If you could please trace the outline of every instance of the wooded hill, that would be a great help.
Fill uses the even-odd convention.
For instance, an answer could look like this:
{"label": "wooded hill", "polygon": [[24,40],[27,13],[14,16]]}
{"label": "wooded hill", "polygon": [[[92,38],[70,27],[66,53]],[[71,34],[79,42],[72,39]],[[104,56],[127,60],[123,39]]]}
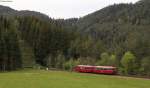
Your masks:
{"label": "wooded hill", "polygon": [[150,22],[150,0],[142,0],[134,4],[115,4],[107,7],[78,19],[79,18],[66,19],[68,20],[60,19],[53,19],[43,14],[38,12],[28,11],[20,11],[14,10],[8,7],[0,6],[0,71],[15,70],[20,69],[26,67],[35,67],[38,65],[51,68],[66,69],[66,70],[71,69],[75,65],[79,64],[100,65],[112,65],[118,67],[119,73],[124,74],[131,74],[150,75]]}

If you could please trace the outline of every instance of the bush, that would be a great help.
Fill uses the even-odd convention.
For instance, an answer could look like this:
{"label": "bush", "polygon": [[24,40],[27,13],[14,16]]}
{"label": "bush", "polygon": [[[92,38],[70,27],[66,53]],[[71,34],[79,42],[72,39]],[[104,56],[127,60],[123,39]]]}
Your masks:
{"label": "bush", "polygon": [[63,64],[63,68],[66,70],[72,71],[73,67],[74,67],[74,63],[73,59],[70,59],[70,60],[66,62]]}
{"label": "bush", "polygon": [[150,75],[150,57],[146,57],[142,59],[141,64],[140,72],[144,75]]}
{"label": "bush", "polygon": [[121,63],[124,69],[124,72],[126,75],[131,74],[135,74],[135,71],[137,66],[135,65],[137,65],[136,62],[136,57],[133,55],[135,54],[133,54],[129,51],[127,52],[126,52],[122,58]]}

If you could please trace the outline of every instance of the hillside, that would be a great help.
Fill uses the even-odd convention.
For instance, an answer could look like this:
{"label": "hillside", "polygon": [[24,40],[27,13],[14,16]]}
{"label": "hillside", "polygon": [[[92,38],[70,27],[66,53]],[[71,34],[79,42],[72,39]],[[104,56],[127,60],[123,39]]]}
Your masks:
{"label": "hillside", "polygon": [[[23,68],[25,62],[27,66],[29,62],[39,64],[46,67],[53,68],[64,69],[68,70],[73,68],[71,67],[78,64],[101,65],[110,65],[117,66],[120,74],[133,75],[150,75],[150,42],[149,40],[150,36],[150,4],[149,0],[142,0],[134,4],[115,4],[107,7],[78,19],[77,18],[67,19],[66,20],[62,19],[52,19],[46,15],[38,12],[28,11],[20,11],[14,10],[8,7],[0,6],[0,45],[1,43],[0,50],[0,71],[10,70],[14,70]],[[30,52],[32,56],[25,56],[25,53],[29,53]],[[30,51],[28,52],[23,50],[21,49],[26,49]],[[22,43],[18,42],[22,39]]]}
{"label": "hillside", "polygon": [[100,40],[105,44],[104,47],[106,47],[106,51],[112,53],[118,54],[118,56],[122,56],[123,53],[127,51],[131,51],[137,56],[138,56],[140,60],[143,56],[147,56],[149,51],[150,45],[149,39],[150,37],[149,32],[150,34],[149,26],[150,28],[150,4],[149,0],[142,0],[134,4],[118,4],[112,5],[95,12],[83,17],[79,19],[76,26],[79,32],[84,35],[89,36],[89,35],[93,37],[92,38],[96,40]]}
{"label": "hillside", "polygon": [[[142,0],[134,4],[115,4],[107,7],[95,12],[81,18],[78,23],[79,25],[84,26],[83,29],[86,29],[86,27],[90,27],[96,24],[100,24],[104,23],[113,22],[122,24],[129,23],[134,25],[139,24],[149,24],[150,22],[148,20],[150,19],[149,14],[150,16],[150,9],[149,11],[150,5],[150,4],[149,0]],[[82,27],[80,28],[82,29]]]}

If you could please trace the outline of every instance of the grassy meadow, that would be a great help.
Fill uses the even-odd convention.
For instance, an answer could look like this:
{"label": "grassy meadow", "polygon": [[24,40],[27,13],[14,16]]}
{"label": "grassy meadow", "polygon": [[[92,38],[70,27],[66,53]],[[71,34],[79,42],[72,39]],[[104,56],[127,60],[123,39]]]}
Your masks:
{"label": "grassy meadow", "polygon": [[68,72],[60,71],[36,71],[30,70],[32,71],[18,71],[12,72],[0,73],[0,88],[150,88],[150,80],[148,79],[137,78],[125,77],[116,76],[106,75],[87,74],[81,73]]}

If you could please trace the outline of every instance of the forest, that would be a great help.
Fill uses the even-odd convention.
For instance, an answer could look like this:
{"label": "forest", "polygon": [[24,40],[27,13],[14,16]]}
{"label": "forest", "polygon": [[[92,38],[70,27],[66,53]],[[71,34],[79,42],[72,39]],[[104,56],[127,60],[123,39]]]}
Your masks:
{"label": "forest", "polygon": [[52,68],[56,68],[62,70],[71,70],[76,65],[82,64],[87,65],[104,65],[117,66],[119,74],[128,75],[145,75],[150,76],[150,14],[150,0],[141,0],[133,4],[132,3],[126,4],[115,4],[104,8],[100,10],[80,18],[62,19],[55,19],[51,18],[44,14],[38,12],[30,11],[19,11],[9,8],[11,7],[0,6],[0,71],[8,71],[17,70],[25,68],[35,68],[39,66],[44,67]]}

